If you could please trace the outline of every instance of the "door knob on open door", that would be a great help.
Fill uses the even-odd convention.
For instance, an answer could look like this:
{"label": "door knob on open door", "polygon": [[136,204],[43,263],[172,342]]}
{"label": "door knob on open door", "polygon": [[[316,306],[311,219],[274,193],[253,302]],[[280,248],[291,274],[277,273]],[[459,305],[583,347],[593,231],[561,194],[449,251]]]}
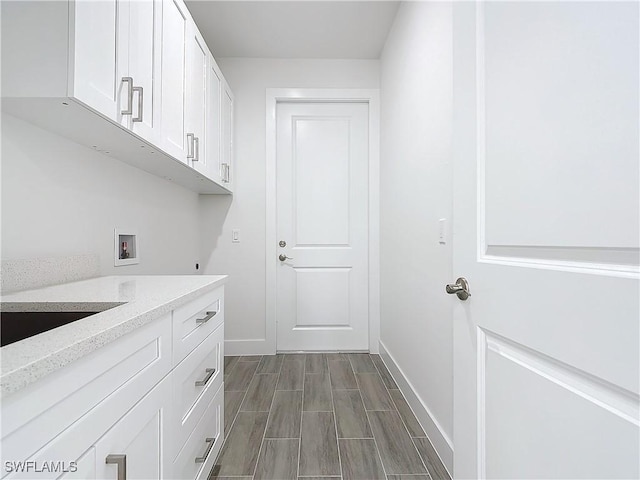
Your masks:
{"label": "door knob on open door", "polygon": [[287,255],[282,254],[279,255],[279,260],[282,261],[291,260],[294,258],[290,257],[285,256]]}
{"label": "door knob on open door", "polygon": [[455,284],[450,284],[446,285],[446,292],[449,294],[456,294],[460,300],[465,300],[471,295],[469,291],[469,286],[468,282],[463,276],[457,279]]}

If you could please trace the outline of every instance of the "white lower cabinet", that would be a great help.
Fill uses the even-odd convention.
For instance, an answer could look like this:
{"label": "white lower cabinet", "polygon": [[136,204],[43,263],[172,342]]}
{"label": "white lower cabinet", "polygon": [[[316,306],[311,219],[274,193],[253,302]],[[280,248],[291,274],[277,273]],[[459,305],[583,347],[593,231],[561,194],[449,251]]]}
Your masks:
{"label": "white lower cabinet", "polygon": [[[202,295],[162,317],[136,330],[3,400],[1,405],[3,422],[1,448],[2,466],[1,479],[126,479],[131,480],[168,479],[206,479],[223,442],[224,420],[224,359],[223,286]],[[216,308],[216,327],[209,320],[198,323],[189,336],[200,339],[178,357],[171,354],[174,345],[183,345],[184,326],[190,317],[204,318],[213,304]]]}
{"label": "white lower cabinet", "polygon": [[171,383],[165,378],[98,441],[95,446],[96,452],[96,478],[103,479],[164,479],[171,478],[164,465],[163,445],[169,441],[167,420],[169,416]]}

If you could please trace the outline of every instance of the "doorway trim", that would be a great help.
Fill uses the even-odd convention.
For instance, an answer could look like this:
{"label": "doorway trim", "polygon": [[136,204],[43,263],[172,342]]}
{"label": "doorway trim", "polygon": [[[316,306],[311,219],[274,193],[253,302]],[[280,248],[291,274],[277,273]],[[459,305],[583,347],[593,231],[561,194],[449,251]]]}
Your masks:
{"label": "doorway trim", "polygon": [[378,354],[380,331],[380,315],[379,210],[380,163],[379,158],[379,126],[380,110],[378,89],[309,89],[287,88],[267,88],[266,93],[266,256],[266,307],[265,330],[266,348],[270,354],[276,354],[277,310],[276,299],[277,287],[275,258],[277,254],[276,207],[276,109],[278,103],[303,102],[324,102],[367,103],[369,107],[369,153],[368,232],[369,236],[368,267],[369,352]]}

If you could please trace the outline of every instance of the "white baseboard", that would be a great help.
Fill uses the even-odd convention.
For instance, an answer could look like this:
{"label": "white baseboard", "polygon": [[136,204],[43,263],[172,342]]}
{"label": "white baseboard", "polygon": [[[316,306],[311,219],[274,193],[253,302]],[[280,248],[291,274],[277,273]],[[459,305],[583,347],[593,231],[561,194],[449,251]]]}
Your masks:
{"label": "white baseboard", "polygon": [[276,353],[270,349],[267,343],[266,339],[252,339],[248,340],[225,340],[225,356],[248,355],[272,355]]}
{"label": "white baseboard", "polygon": [[453,470],[453,443],[449,437],[445,434],[442,428],[430,411],[426,405],[418,395],[412,385],[394,359],[387,350],[382,342],[380,342],[380,356],[400,389],[442,461],[443,464],[450,474]]}

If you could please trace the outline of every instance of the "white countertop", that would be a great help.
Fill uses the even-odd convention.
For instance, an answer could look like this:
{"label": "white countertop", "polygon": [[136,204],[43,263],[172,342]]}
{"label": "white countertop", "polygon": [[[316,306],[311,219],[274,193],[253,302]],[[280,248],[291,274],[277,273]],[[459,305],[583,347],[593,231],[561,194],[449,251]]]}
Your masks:
{"label": "white countertop", "polygon": [[[169,312],[175,308],[225,283],[227,275],[205,276],[186,275],[182,276],[115,276],[103,277],[9,294],[0,297],[5,312],[23,307],[45,311],[70,311],[75,303],[75,311],[82,310],[84,303],[101,304],[105,307],[117,302],[123,304],[54,329],[0,348],[0,391],[3,396],[17,391],[50,373],[65,366],[143,325]],[[30,304],[21,306],[15,304]]]}

